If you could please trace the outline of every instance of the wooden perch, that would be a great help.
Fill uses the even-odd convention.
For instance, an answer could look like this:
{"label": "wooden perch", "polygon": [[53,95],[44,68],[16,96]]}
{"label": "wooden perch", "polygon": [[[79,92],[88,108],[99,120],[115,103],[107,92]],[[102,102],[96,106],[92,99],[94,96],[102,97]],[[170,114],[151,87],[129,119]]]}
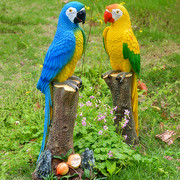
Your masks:
{"label": "wooden perch", "polygon": [[[135,130],[135,126],[132,109],[131,102],[131,91],[132,79],[132,75],[131,73],[126,75],[123,81],[120,84],[120,79],[118,80],[116,80],[116,76],[120,73],[113,73],[115,74],[110,74],[110,76],[106,75],[101,77],[103,78],[110,89],[111,91],[113,102],[113,106],[116,107],[117,105],[117,109],[115,112],[116,119],[114,120],[114,124],[117,126],[116,131],[118,134],[122,129],[122,135],[125,136],[127,135],[127,138],[125,140],[125,142],[129,145],[133,145],[138,144],[138,138]],[[123,128],[122,128],[120,123],[124,117],[124,113],[126,109],[127,110],[130,111],[129,115],[130,119],[126,126]]]}
{"label": "wooden perch", "polygon": [[[54,174],[56,174],[56,169],[57,165],[62,161],[58,159],[54,159],[53,156],[59,156],[62,154],[66,155],[65,154],[71,149],[72,149],[74,153],[73,142],[73,135],[74,127],[76,116],[78,103],[79,91],[78,91],[71,87],[54,81],[53,86],[53,107],[51,124],[49,129],[49,133],[46,145],[46,147],[39,160],[36,169],[32,175],[34,180],[42,179],[42,175],[41,174],[45,172],[43,171],[49,171],[50,166],[53,171]],[[50,156],[50,162],[46,162],[49,161]],[[51,165],[46,165],[49,163]],[[44,173],[47,174],[46,172]]]}
{"label": "wooden perch", "polygon": [[[52,154],[52,156],[57,155],[66,154],[71,148],[74,152],[73,143],[73,138],[74,126],[75,122],[78,103],[79,92],[67,85],[61,85],[56,82],[56,83],[53,84],[53,113],[51,125],[49,132],[48,140],[47,142],[46,149],[50,150]],[[56,159],[52,159],[52,167],[54,172],[56,165],[57,167],[57,161],[60,162]]]}

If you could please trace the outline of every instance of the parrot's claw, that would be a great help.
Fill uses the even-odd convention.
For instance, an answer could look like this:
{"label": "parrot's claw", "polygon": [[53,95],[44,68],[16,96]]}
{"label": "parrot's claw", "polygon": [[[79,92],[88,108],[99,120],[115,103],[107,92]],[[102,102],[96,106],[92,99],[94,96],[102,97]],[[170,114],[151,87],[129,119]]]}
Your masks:
{"label": "parrot's claw", "polygon": [[67,80],[63,82],[54,82],[54,85],[58,85],[56,86],[60,87],[58,86],[63,87],[67,87],[68,86],[73,89],[77,92],[79,89],[77,85],[76,86],[73,80],[73,82],[68,80]]}
{"label": "parrot's claw", "polygon": [[116,77],[116,80],[119,80],[120,78],[120,82],[121,84],[126,76],[127,75],[132,73],[124,72],[119,73]]}
{"label": "parrot's claw", "polygon": [[77,81],[71,80],[68,79],[67,81],[77,86],[78,88],[79,84]]}
{"label": "parrot's claw", "polygon": [[68,80],[69,81],[71,82],[80,88],[82,87],[82,81],[79,77],[72,75],[74,76],[69,77]]}
{"label": "parrot's claw", "polygon": [[111,75],[111,74],[119,72],[120,71],[109,70],[111,71],[108,71],[101,75],[101,79],[102,77],[103,79],[108,77],[108,79]]}
{"label": "parrot's claw", "polygon": [[76,90],[76,93],[79,89],[78,84],[76,86],[75,82],[76,83],[75,81],[68,80],[67,79],[64,83]]}

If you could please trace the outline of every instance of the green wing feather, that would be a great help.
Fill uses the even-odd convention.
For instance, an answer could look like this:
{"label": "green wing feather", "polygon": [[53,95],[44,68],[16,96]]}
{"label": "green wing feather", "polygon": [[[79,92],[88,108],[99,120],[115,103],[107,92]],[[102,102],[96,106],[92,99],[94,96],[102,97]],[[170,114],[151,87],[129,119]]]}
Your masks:
{"label": "green wing feather", "polygon": [[140,54],[133,54],[135,53],[128,48],[128,44],[127,43],[123,43],[123,55],[124,59],[129,59],[131,65],[135,73],[139,76],[140,68]]}
{"label": "green wing feather", "polygon": [[139,45],[137,40],[133,33],[132,29],[128,29],[124,32],[123,39],[123,55],[124,59],[129,59],[131,66],[136,74],[139,76],[140,68],[140,54]]}

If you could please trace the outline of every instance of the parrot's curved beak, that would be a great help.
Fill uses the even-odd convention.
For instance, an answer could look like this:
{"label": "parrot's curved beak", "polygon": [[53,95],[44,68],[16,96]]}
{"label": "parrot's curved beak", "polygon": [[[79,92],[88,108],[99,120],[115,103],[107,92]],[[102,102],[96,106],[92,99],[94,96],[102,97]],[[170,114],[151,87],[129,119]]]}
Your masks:
{"label": "parrot's curved beak", "polygon": [[107,10],[106,10],[104,14],[104,19],[105,23],[110,22],[114,22],[114,19],[112,17],[112,13]]}
{"label": "parrot's curved beak", "polygon": [[82,8],[77,14],[77,15],[74,20],[74,24],[75,22],[76,24],[82,22],[84,25],[86,17],[86,13],[85,8]]}

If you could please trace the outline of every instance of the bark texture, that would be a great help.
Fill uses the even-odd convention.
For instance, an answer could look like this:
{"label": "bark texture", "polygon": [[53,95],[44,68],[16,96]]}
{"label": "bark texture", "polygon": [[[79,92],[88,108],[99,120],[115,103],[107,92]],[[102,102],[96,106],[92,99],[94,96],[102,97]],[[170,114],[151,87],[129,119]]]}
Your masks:
{"label": "bark texture", "polygon": [[[115,111],[116,119],[114,120],[114,124],[117,126],[116,131],[118,134],[122,129],[122,135],[127,135],[127,139],[125,139],[125,142],[129,145],[133,145],[138,144],[138,138],[135,129],[135,125],[134,121],[132,108],[131,101],[131,92],[132,78],[132,74],[128,74],[120,84],[120,80],[121,79],[117,80],[116,79],[117,74],[112,74],[109,76],[104,76],[103,78],[110,89],[111,91],[113,103],[114,108],[115,107],[117,106],[117,110]],[[130,119],[128,123],[125,128],[122,128],[120,124],[120,123],[124,117],[125,110],[126,110],[130,111],[129,115]]]}
{"label": "bark texture", "polygon": [[[74,153],[73,142],[73,137],[74,127],[76,116],[78,103],[79,91],[74,90],[76,89],[71,88],[68,86],[61,85],[56,82],[56,83],[53,84],[53,112],[51,126],[49,132],[48,140],[47,142],[46,149],[50,150],[52,154],[52,156],[64,154],[64,155],[71,149],[72,149]],[[55,172],[57,164],[59,163],[59,159],[52,159],[52,168],[54,172]]]}
{"label": "bark texture", "polygon": [[57,84],[59,83],[54,83],[53,90],[53,114],[52,119],[51,126],[49,130],[49,135],[47,143],[46,148],[50,150],[52,154],[52,156],[56,155],[60,155],[61,153],[65,154],[70,150],[68,149],[73,149],[73,135],[74,127],[76,116],[78,102],[79,92],[75,90],[68,87],[67,88],[69,89],[63,88],[65,87]]}
{"label": "bark texture", "polygon": [[[74,126],[76,117],[78,102],[79,95],[79,91],[76,90],[67,85],[63,85],[57,82],[53,82],[53,104],[52,117],[51,124],[49,129],[49,133],[46,145],[44,152],[50,151],[51,153],[52,158],[51,162],[51,166],[54,174],[56,174],[56,169],[57,165],[62,161],[58,159],[54,159],[53,156],[58,156],[62,154],[64,154],[64,155],[71,149],[72,149],[74,153],[73,142],[73,138]],[[36,173],[38,172],[37,167],[36,169],[32,175],[34,180],[38,180],[39,178],[38,174]]]}

